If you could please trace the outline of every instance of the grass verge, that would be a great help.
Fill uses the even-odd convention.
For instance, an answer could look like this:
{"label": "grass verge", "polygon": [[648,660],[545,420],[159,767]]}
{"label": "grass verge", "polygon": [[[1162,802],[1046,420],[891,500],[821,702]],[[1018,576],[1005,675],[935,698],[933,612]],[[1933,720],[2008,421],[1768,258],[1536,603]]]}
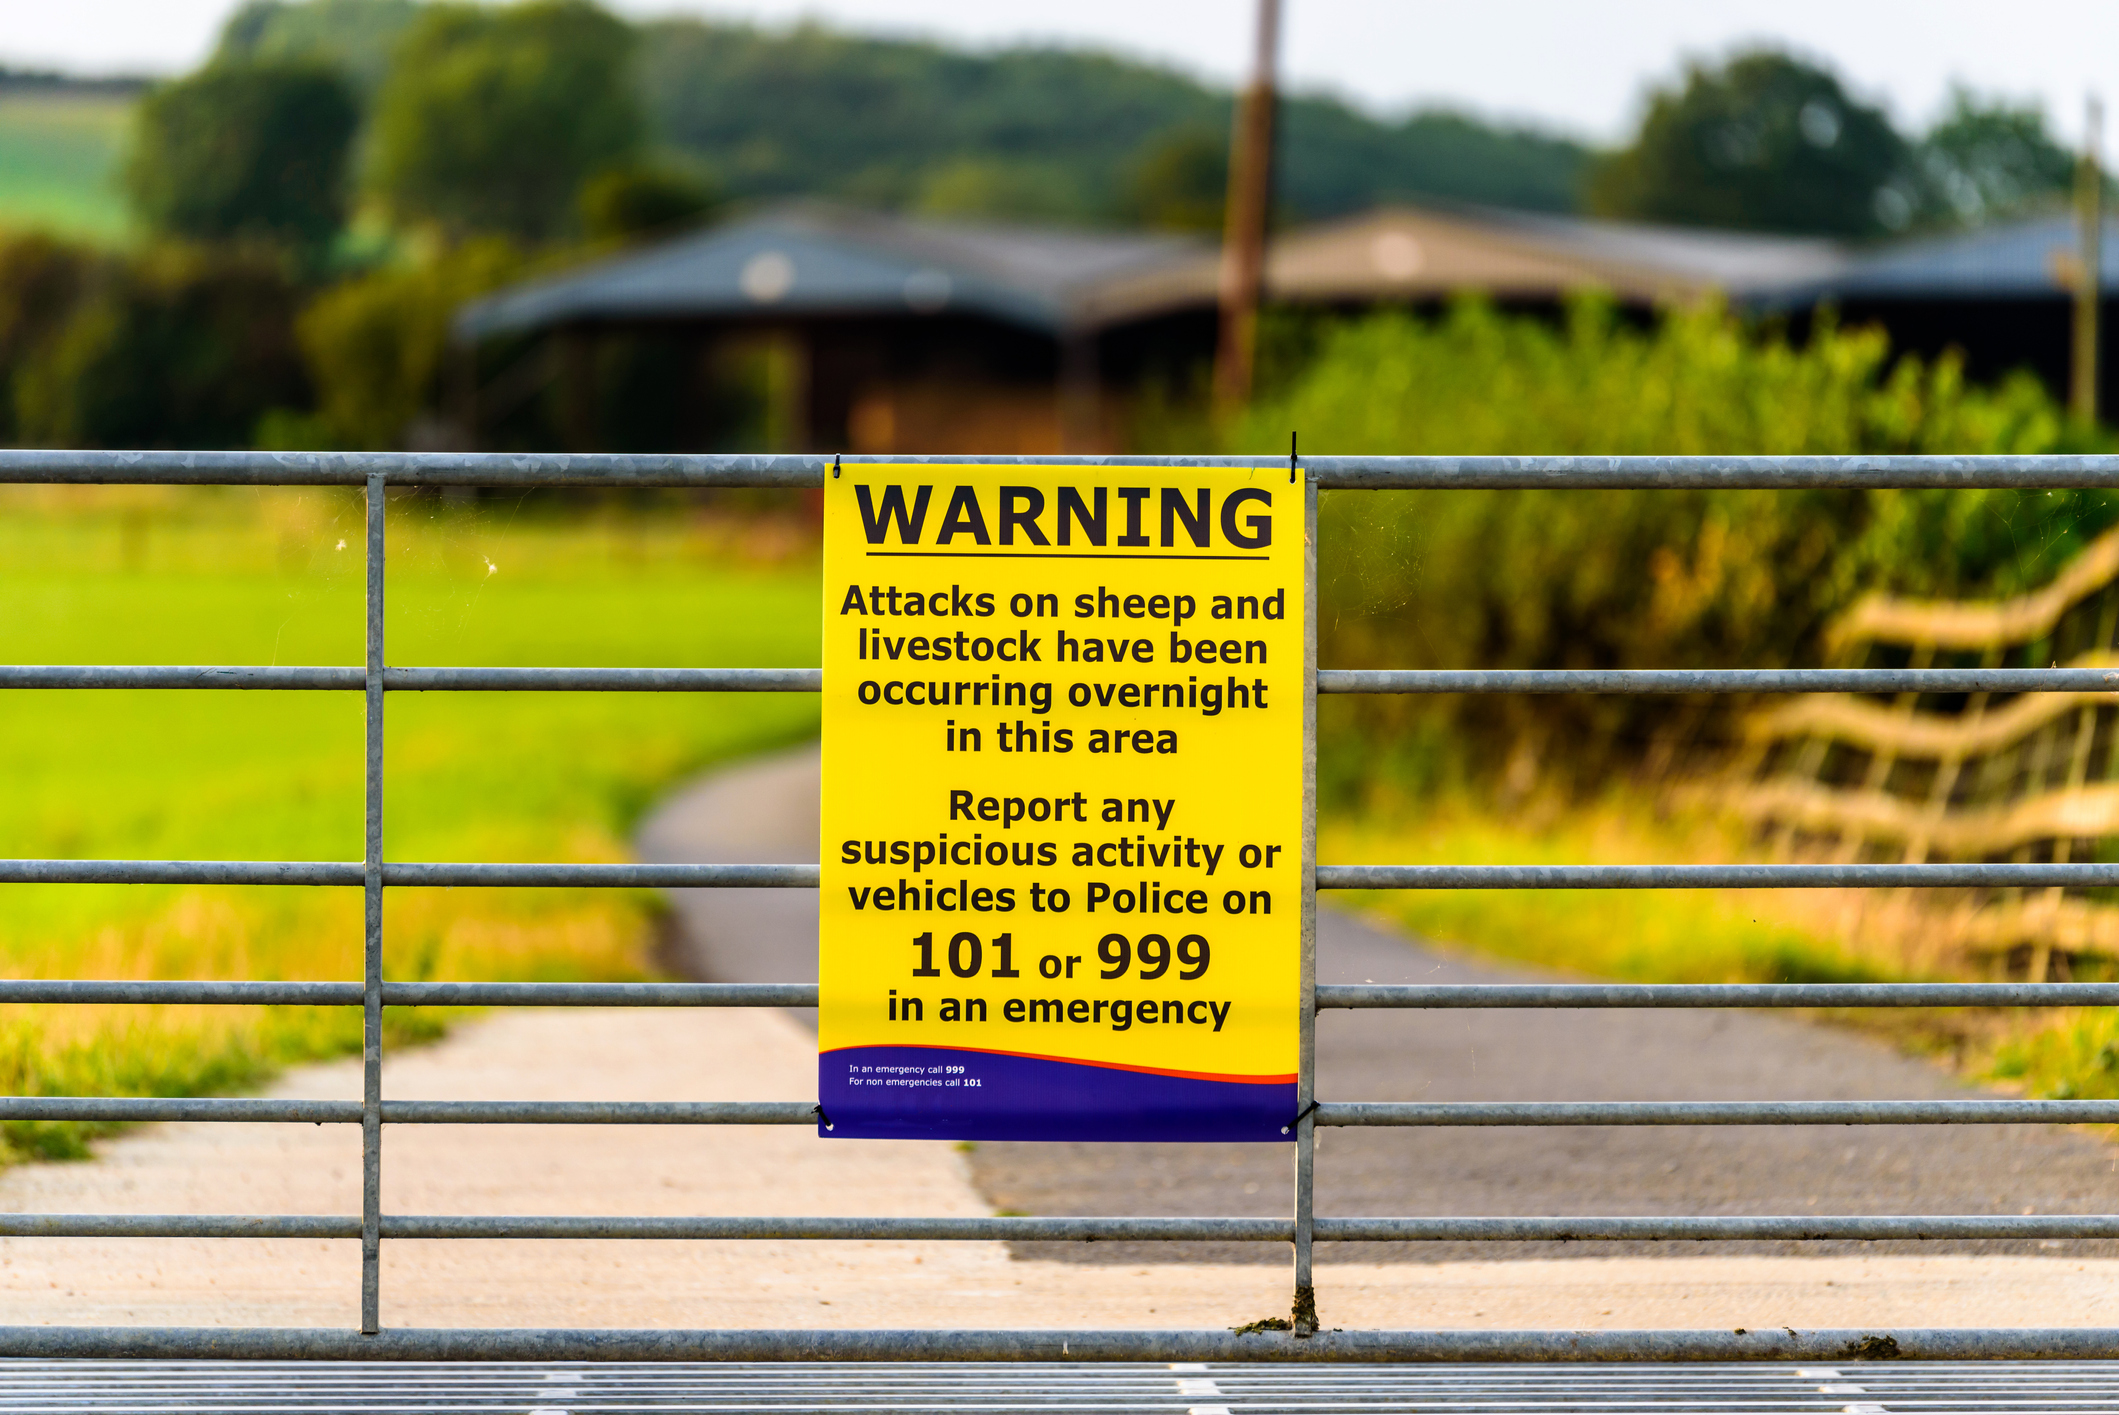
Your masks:
{"label": "grass verge", "polygon": [[[1341,899],[1437,941],[1536,966],[1603,979],[1666,983],[1884,981],[1905,976],[1895,963],[1860,956],[1808,925],[1775,891],[1623,890],[1437,890],[1360,892]],[[1647,864],[1734,858],[1733,844],[1708,822],[1655,823],[1616,800],[1570,812],[1544,812],[1511,821],[1458,800],[1424,806],[1419,814],[1366,822],[1326,821],[1320,833],[1320,857],[1336,863],[1475,864]]]}
{"label": "grass verge", "polygon": [[[1338,901],[1448,947],[1588,978],[1662,983],[1982,980],[1980,975],[1912,960],[1901,952],[1904,929],[1864,929],[1864,920],[1901,902],[1885,891],[1545,890],[1441,890],[1341,893]],[[1320,858],[1335,863],[1471,864],[1708,863],[1745,859],[1742,837],[1708,815],[1660,816],[1624,795],[1576,809],[1535,808],[1508,815],[1465,799],[1445,796],[1412,809],[1320,823]],[[1867,1009],[1812,1014],[1883,1035],[1909,1051],[1934,1056],[1967,1076],[2036,1097],[2119,1097],[2119,1016],[2108,1010]]]}

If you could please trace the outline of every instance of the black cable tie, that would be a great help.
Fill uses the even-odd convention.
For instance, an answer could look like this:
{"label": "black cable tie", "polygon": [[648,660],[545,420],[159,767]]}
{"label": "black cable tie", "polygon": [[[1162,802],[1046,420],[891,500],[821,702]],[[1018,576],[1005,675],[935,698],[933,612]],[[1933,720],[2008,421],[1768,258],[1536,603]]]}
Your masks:
{"label": "black cable tie", "polygon": [[824,1129],[829,1130],[834,1128],[833,1122],[830,1121],[821,1103],[813,1107],[818,1120]]}
{"label": "black cable tie", "polygon": [[840,478],[840,454],[834,454],[834,460],[832,474],[834,479]]}
{"label": "black cable tie", "polygon": [[1298,480],[1297,433],[1291,429],[1290,440],[1290,479],[1291,485]]}
{"label": "black cable tie", "polygon": [[1282,1127],[1281,1134],[1288,1134],[1319,1109],[1319,1101],[1314,1100],[1298,1114],[1289,1125]]}

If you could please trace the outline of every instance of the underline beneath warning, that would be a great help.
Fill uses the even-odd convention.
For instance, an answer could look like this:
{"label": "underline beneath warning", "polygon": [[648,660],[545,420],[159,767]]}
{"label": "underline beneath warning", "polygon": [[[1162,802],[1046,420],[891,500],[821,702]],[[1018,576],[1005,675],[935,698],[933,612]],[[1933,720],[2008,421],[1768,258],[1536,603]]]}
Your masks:
{"label": "underline beneath warning", "polygon": [[1095,553],[982,552],[932,551],[872,551],[863,552],[869,558],[1002,558],[1025,559],[1199,561],[1228,561],[1261,562],[1270,561],[1271,557],[1262,555],[1223,555]]}

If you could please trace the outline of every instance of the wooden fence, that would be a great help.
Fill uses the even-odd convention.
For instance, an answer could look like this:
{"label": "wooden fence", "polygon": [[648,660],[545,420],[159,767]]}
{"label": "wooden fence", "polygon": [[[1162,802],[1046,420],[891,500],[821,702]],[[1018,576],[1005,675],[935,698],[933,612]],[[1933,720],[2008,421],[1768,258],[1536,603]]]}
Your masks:
{"label": "wooden fence", "polygon": [[[1835,667],[2112,667],[2113,692],[1798,697],[1753,718],[1731,801],[1777,858],[1853,861],[2085,861],[2119,857],[2119,529],[2095,541],[2048,587],[2015,600],[1981,603],[1870,597],[1834,626],[1827,648]],[[1851,925],[1871,936],[1888,931],[1915,968],[1971,964],[1993,975],[2040,980],[2106,976],[2119,962],[2119,890],[1903,891],[1849,902]]]}

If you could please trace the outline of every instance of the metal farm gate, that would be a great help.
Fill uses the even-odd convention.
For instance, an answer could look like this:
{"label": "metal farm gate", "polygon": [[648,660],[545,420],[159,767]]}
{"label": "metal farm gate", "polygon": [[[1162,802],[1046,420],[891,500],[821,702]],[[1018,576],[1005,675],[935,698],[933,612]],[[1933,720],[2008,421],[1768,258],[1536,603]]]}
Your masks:
{"label": "metal farm gate", "polygon": [[[389,487],[820,487],[833,459],[815,456],[590,456],[475,454],[227,454],[0,451],[0,483],[364,486],[366,494],[366,661],[362,667],[0,666],[0,688],[332,690],[365,694],[365,859],[357,861],[0,860],[0,883],[310,884],[365,892],[365,950],[361,982],[0,980],[0,1003],[304,1004],[363,1009],[365,1089],[362,1101],[0,1096],[0,1118],[61,1121],[236,1121],[359,1125],[363,1138],[362,1212],[343,1216],[0,1214],[0,1236],[358,1239],[362,1253],[362,1330],[0,1327],[0,1357],[732,1360],[1410,1361],[2086,1358],[2119,1356],[2119,1331],[2090,1329],[1592,1332],[1320,1331],[1311,1278],[1314,1244],[1345,1241],[2055,1239],[2119,1238],[2119,1214],[2058,1216],[1336,1217],[1313,1212],[1315,1126],[1573,1126],[2119,1123],[2119,1100],[1383,1103],[1314,1095],[1317,1009],[2119,1006],[2119,983],[1318,986],[1315,981],[1315,889],[2112,887],[2119,863],[1860,863],[1679,866],[1334,866],[1315,863],[1315,696],[1308,703],[1301,1054],[1288,1217],[517,1217],[383,1214],[379,1205],[384,1126],[432,1124],[815,1124],[815,1102],[436,1102],[381,1094],[382,1012],[386,1006],[814,1007],[814,985],[385,982],[382,892],[393,886],[816,887],[818,867],[805,864],[490,864],[384,861],[382,847],[385,696],[407,691],[815,692],[815,669],[389,668],[384,638],[385,494]],[[384,1330],[377,1258],[386,1239],[574,1238],[1248,1241],[1292,1246],[1292,1309],[1287,1331]],[[2119,456],[1896,457],[1288,458],[1290,478],[1304,481],[1312,522],[1318,490],[1721,488],[2119,487]],[[2119,673],[2105,668],[1564,671],[1336,671],[1315,666],[1315,545],[1310,546],[1307,672],[1313,693],[1837,693],[2112,692]],[[873,458],[874,462],[1265,466],[1258,458]]]}

